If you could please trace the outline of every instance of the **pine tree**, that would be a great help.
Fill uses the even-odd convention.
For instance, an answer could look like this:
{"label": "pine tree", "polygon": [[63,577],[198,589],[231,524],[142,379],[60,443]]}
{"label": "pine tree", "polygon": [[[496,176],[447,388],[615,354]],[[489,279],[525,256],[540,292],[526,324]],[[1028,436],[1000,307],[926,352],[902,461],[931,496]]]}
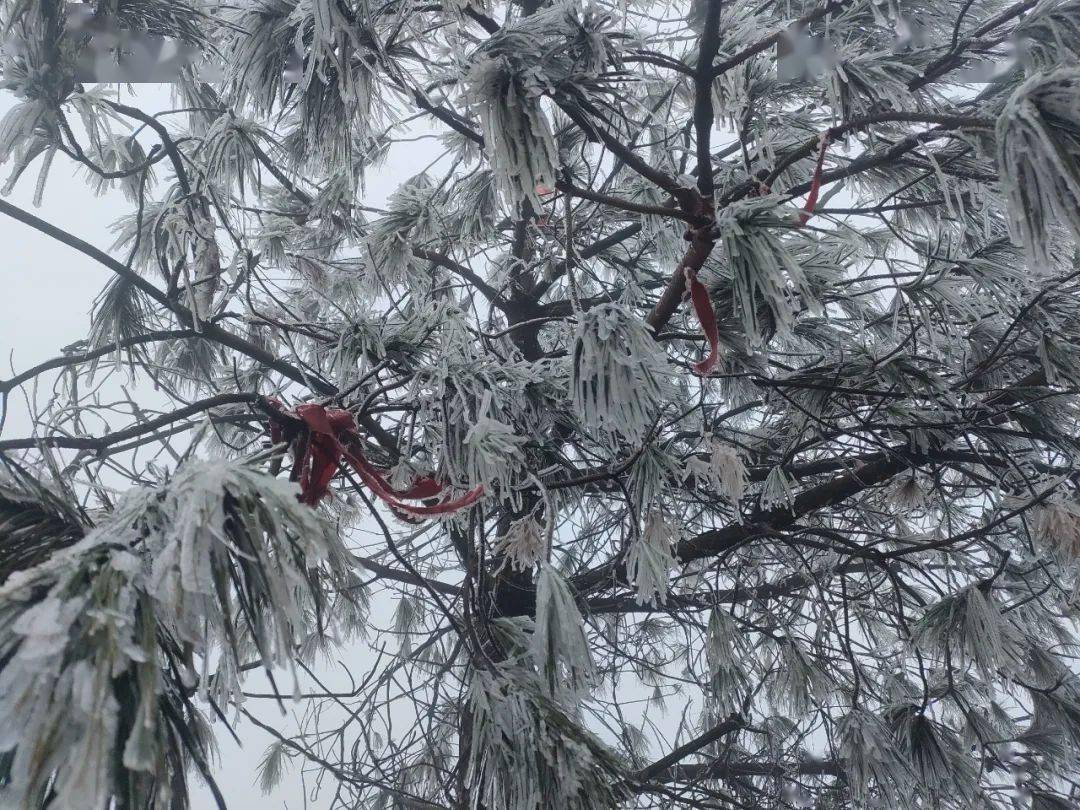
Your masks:
{"label": "pine tree", "polygon": [[[608,1],[130,0],[76,4],[2,0],[0,157],[10,190],[29,184],[39,205],[60,173],[78,172],[96,193],[123,192],[129,208],[106,251],[1,198],[5,227],[35,229],[110,271],[84,342],[0,381],[0,804],[20,808],[187,808],[198,779],[226,806],[214,778],[214,739],[230,732],[270,743],[257,780],[266,791],[303,771],[327,808],[551,808],[1066,808],[1080,804],[1080,389],[1080,2],[1073,0]],[[152,111],[141,92],[93,81],[102,64],[137,80],[139,49],[164,37],[177,53],[170,108]],[[386,201],[372,201],[367,182],[394,155],[421,156]],[[243,682],[260,669],[273,691],[245,697]],[[259,701],[295,706],[282,720],[263,720]]]}

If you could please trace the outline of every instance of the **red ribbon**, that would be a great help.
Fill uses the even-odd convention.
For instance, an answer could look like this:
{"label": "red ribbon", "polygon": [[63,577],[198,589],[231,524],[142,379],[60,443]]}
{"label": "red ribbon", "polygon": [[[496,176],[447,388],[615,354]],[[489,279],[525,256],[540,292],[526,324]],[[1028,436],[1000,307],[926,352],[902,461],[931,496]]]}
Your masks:
{"label": "red ribbon", "polygon": [[[709,374],[719,361],[719,333],[714,308],[708,290],[698,279],[695,271],[687,267],[685,271],[686,284],[697,317],[709,342],[710,353],[704,360],[691,366],[696,374],[703,375]],[[819,197],[822,178],[824,157],[830,140],[830,131],[826,131],[821,137],[820,145],[810,190],[806,201],[800,214],[800,224],[805,225],[814,211]],[[751,196],[770,193],[769,187],[762,182],[757,189],[750,192]]]}
{"label": "red ribbon", "polygon": [[693,365],[693,370],[700,375],[707,375],[716,365],[719,359],[719,333],[714,308],[708,291],[704,284],[697,278],[697,273],[688,267],[685,271],[686,283],[690,293],[691,301],[697,317],[709,342],[710,353],[704,360]]}
{"label": "red ribbon", "polygon": [[819,197],[825,153],[830,139],[828,131],[822,136],[816,165],[809,193],[800,215],[800,224],[805,225],[814,211]]}
{"label": "red ribbon", "polygon": [[[342,460],[347,461],[367,487],[394,510],[412,516],[426,516],[448,514],[476,503],[483,495],[483,486],[477,487],[459,498],[428,506],[420,506],[404,503],[402,499],[421,500],[438,497],[445,487],[430,476],[419,477],[405,490],[394,489],[387,480],[388,471],[377,468],[364,457],[356,424],[352,414],[343,409],[328,409],[318,404],[301,404],[290,415],[278,400],[269,400],[271,406],[283,416],[290,416],[303,422],[307,429],[305,435],[297,437],[293,443],[296,473],[301,489],[301,501],[313,507],[329,493],[330,483],[340,469]],[[285,437],[280,421],[272,418],[269,427],[271,440],[279,444]]]}

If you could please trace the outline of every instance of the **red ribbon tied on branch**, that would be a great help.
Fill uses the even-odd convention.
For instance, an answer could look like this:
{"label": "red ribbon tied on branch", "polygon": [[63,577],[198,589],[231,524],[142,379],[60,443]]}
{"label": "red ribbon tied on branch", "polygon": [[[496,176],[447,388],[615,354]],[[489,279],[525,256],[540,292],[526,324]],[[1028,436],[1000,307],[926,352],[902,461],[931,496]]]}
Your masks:
{"label": "red ribbon tied on branch", "polygon": [[[348,463],[367,487],[394,510],[412,516],[428,516],[449,514],[476,503],[483,495],[483,486],[477,487],[459,498],[445,500],[434,505],[422,506],[405,503],[402,499],[423,500],[437,497],[443,493],[445,487],[429,475],[418,478],[405,490],[397,490],[387,481],[388,471],[377,468],[363,455],[360,437],[352,414],[342,409],[329,409],[317,404],[301,404],[288,413],[280,401],[271,399],[268,404],[283,417],[290,417],[303,423],[305,429],[298,431],[291,441],[295,460],[293,477],[300,483],[302,503],[314,506],[329,493],[329,485],[340,469],[343,460]],[[269,428],[271,440],[276,444],[286,440],[283,418],[271,418]]]}
{"label": "red ribbon tied on branch", "polygon": [[686,284],[695,313],[709,342],[710,352],[705,359],[692,365],[694,372],[703,376],[709,374],[719,361],[719,332],[714,309],[709,292],[705,286],[698,278],[696,272],[688,267],[685,271]]}
{"label": "red ribbon tied on branch", "polygon": [[826,131],[821,137],[816,165],[807,199],[800,214],[800,224],[805,225],[813,213],[819,197],[825,153],[830,141],[830,131]]}
{"label": "red ribbon tied on branch", "polygon": [[[694,372],[703,376],[708,375],[719,362],[719,337],[715,311],[708,291],[692,268],[687,267],[684,271],[687,290],[697,317],[709,342],[710,352],[705,359],[692,365]],[[830,129],[821,136],[815,169],[807,199],[799,216],[800,225],[805,225],[813,214],[819,198],[822,179],[824,158],[832,133]],[[753,196],[770,193],[769,187],[762,182],[758,187],[749,193]]]}

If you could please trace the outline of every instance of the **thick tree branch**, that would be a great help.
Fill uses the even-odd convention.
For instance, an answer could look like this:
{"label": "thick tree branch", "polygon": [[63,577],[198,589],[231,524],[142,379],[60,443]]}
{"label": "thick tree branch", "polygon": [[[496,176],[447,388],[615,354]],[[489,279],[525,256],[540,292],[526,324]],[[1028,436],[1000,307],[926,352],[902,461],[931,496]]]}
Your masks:
{"label": "thick tree branch", "polygon": [[689,741],[653,763],[637,772],[634,776],[635,780],[643,782],[649,781],[668,770],[686,757],[694,754],[703,748],[744,727],[746,722],[741,717],[733,716],[715,726],[708,731]]}

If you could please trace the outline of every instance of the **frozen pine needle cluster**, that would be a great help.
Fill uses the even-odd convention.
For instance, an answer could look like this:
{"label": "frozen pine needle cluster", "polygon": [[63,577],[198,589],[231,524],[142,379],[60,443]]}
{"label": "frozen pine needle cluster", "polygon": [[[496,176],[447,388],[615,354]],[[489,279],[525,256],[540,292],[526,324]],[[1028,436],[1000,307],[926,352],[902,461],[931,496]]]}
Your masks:
{"label": "frozen pine needle cluster", "polygon": [[582,314],[574,335],[571,378],[570,382],[574,406],[584,424],[601,434],[636,442],[644,438],[654,423],[671,374],[666,358],[657,346],[650,331],[634,313],[619,304],[602,304]]}
{"label": "frozen pine needle cluster", "polygon": [[1009,222],[1017,241],[1024,245],[1033,271],[1040,272],[1051,266],[1050,252],[1059,240],[1056,231],[1066,228],[1073,239],[1080,239],[1080,68],[1073,65],[1048,72],[1036,73],[1015,90],[1008,100],[997,124],[998,158],[1004,190],[1010,202]]}
{"label": "frozen pine needle cluster", "polygon": [[[223,708],[242,702],[239,678],[251,659],[269,670],[283,665],[290,681],[297,649],[310,633],[328,633],[337,611],[354,584],[351,557],[315,512],[298,502],[296,486],[239,464],[190,463],[160,487],[133,490],[96,524],[65,526],[74,543],[35,567],[11,573],[0,587],[0,729],[0,749],[7,757],[7,796],[15,807],[31,807],[52,793],[60,807],[106,807],[114,796],[142,797],[159,808],[189,801],[183,775],[191,763],[204,770],[214,747],[204,706]],[[4,481],[7,492],[28,494],[18,481]]]}
{"label": "frozen pine needle cluster", "polygon": [[[246,785],[259,783],[269,804],[347,810],[737,810],[1060,810],[1080,806],[1080,4],[1080,0],[662,0],[394,0],[131,0],[91,3],[0,0],[0,242],[62,251],[25,269],[13,253],[4,289],[26,318],[63,324],[49,355],[0,321],[6,371],[0,372],[0,807],[24,810],[226,810],[251,804]],[[231,736],[264,755],[251,779],[214,753]],[[90,205],[119,214],[111,232],[89,233],[71,214]],[[101,293],[80,300],[85,279],[102,278]]]}

